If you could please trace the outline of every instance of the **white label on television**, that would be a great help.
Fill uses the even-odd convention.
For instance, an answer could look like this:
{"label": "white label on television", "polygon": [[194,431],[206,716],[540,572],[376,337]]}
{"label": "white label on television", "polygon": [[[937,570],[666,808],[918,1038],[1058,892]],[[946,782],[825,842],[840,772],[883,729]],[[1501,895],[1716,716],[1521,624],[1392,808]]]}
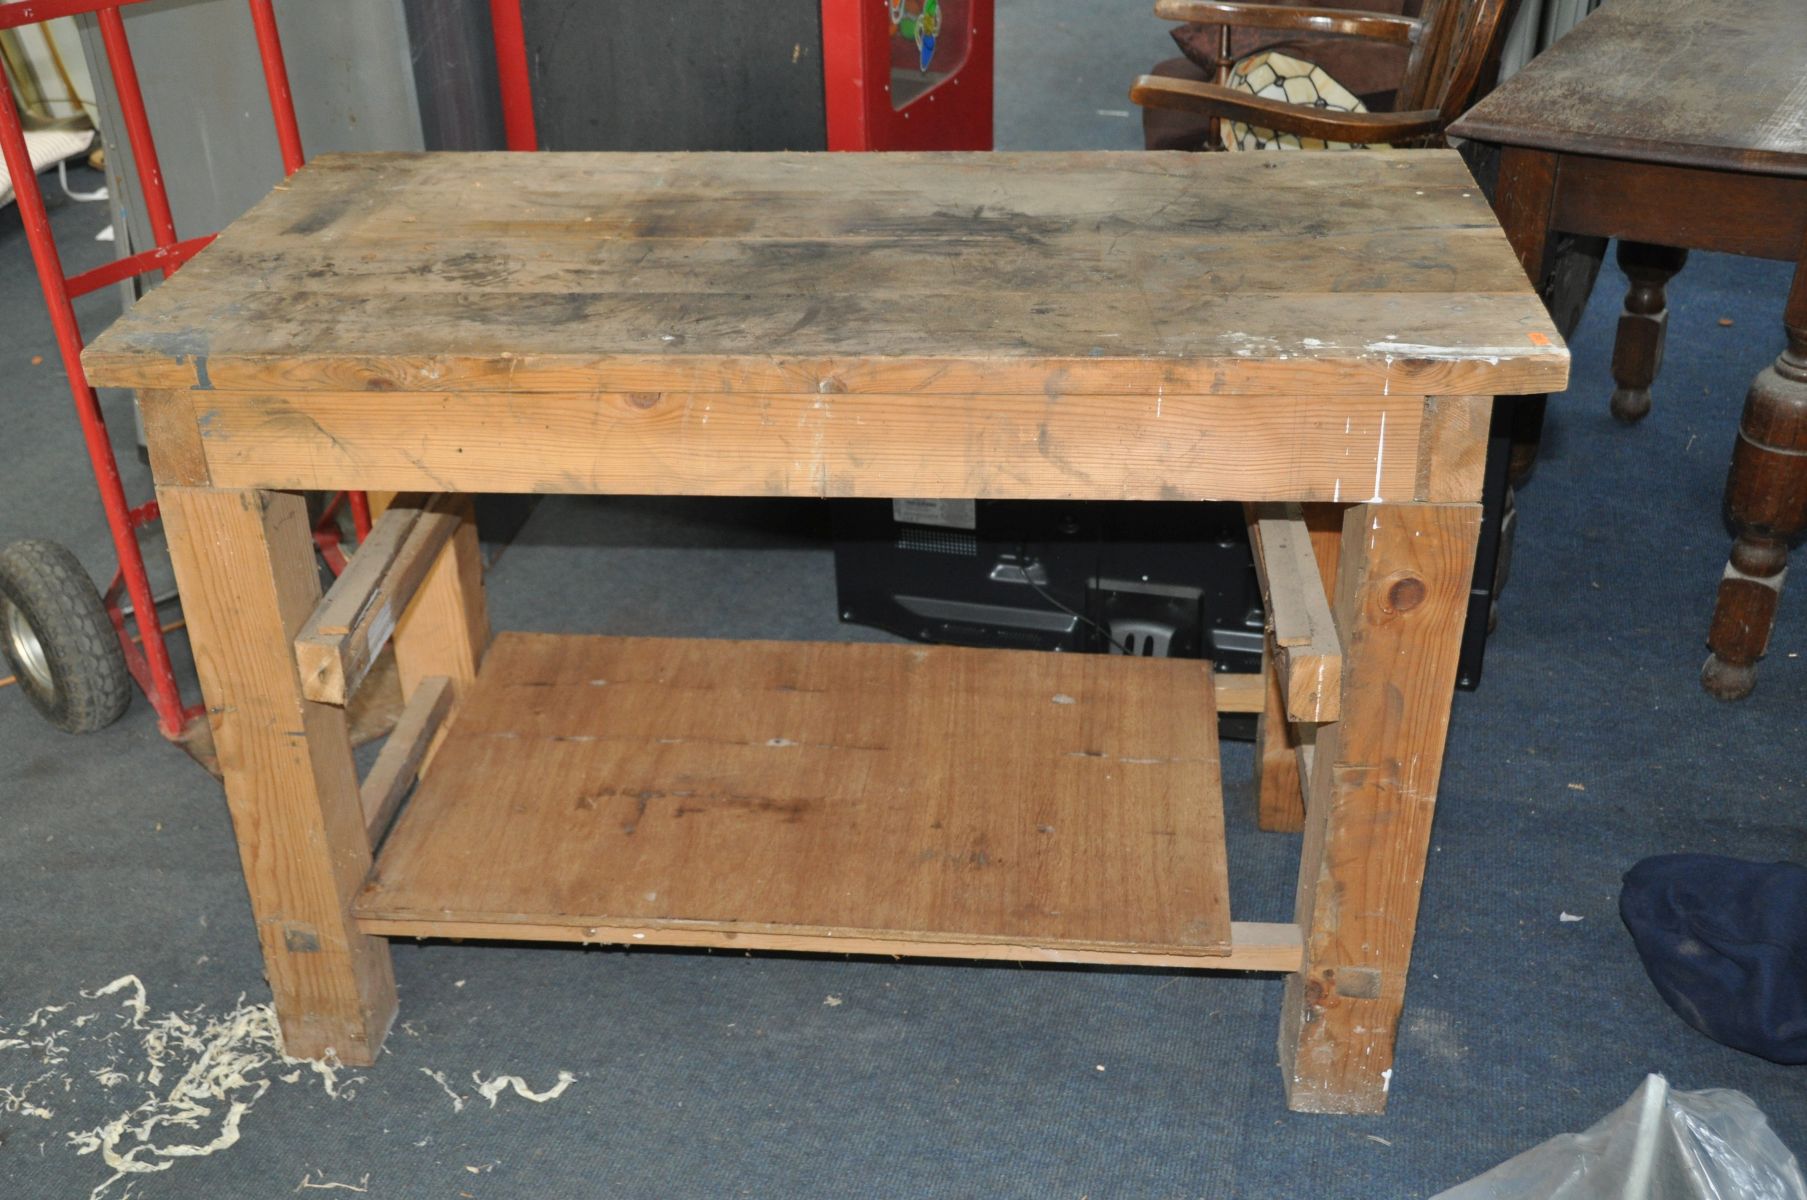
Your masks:
{"label": "white label on television", "polygon": [[976,501],[972,499],[909,499],[899,498],[893,500],[893,515],[895,520],[901,523],[939,526],[969,530],[976,529]]}

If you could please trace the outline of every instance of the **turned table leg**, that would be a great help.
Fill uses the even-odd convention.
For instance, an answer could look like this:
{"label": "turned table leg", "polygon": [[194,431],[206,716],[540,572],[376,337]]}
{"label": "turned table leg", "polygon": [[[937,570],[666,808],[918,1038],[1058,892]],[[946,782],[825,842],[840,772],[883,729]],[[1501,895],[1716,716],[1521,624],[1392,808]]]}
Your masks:
{"label": "turned table leg", "polygon": [[1624,240],[1619,241],[1616,259],[1630,282],[1620,319],[1612,359],[1612,372],[1616,386],[1610,405],[1613,416],[1624,423],[1635,423],[1647,415],[1651,406],[1650,389],[1661,366],[1667,320],[1666,285],[1685,265],[1688,250]]}
{"label": "turned table leg", "polygon": [[1317,731],[1296,909],[1305,947],[1304,967],[1287,981],[1280,1034],[1280,1056],[1289,1105],[1296,1111],[1369,1114],[1384,1110],[1411,954],[1480,520],[1480,506],[1463,504],[1363,504],[1350,507],[1344,519],[1334,612],[1344,654],[1340,717]]}
{"label": "turned table leg", "polygon": [[371,860],[344,710],[304,698],[292,642],[322,595],[305,502],[299,494],[164,485],[158,495],[256,925],[287,1054],[315,1059],[333,1054],[350,1066],[373,1063],[396,1011],[396,992],[387,942],[359,932],[347,906],[369,871]]}
{"label": "turned table leg", "polygon": [[1711,653],[1702,670],[1702,687],[1717,699],[1734,700],[1749,695],[1756,683],[1756,664],[1766,650],[1785,573],[1789,546],[1807,527],[1807,261],[1797,267],[1784,320],[1787,345],[1777,360],[1758,375],[1747,395],[1727,484],[1725,509],[1737,535],[1720,585],[1708,641]]}

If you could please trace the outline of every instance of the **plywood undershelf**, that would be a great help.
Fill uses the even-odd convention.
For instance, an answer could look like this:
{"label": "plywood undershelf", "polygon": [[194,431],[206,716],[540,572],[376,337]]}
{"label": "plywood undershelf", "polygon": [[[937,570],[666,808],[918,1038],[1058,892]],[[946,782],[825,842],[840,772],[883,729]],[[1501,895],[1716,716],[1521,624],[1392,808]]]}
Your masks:
{"label": "plywood undershelf", "polygon": [[396,825],[354,910],[362,929],[390,935],[484,937],[1285,970],[1299,962],[1296,926],[1230,925],[1213,683],[1208,662],[893,645],[704,641],[507,634],[497,639],[429,774]]}

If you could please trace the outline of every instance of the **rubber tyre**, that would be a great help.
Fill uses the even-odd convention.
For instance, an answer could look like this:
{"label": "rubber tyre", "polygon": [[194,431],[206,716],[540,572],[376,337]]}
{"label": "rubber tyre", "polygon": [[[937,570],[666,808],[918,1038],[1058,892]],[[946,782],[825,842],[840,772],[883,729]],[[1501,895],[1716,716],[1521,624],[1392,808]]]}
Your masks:
{"label": "rubber tyre", "polygon": [[[59,544],[37,538],[17,542],[0,552],[0,654],[24,693],[53,726],[70,733],[90,733],[113,723],[125,712],[131,698],[131,682],[119,640],[97,591],[74,555]],[[40,659],[28,664],[15,646],[14,621],[22,621],[36,639]]]}

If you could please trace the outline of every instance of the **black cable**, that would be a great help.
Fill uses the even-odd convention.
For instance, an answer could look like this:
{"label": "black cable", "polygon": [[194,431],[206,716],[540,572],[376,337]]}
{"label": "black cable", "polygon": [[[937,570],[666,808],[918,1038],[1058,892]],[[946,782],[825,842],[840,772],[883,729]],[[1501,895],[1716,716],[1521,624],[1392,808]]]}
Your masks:
{"label": "black cable", "polygon": [[1095,620],[1069,607],[1037,583],[1029,574],[1030,559],[1024,543],[1019,542],[1017,547],[1024,580],[1040,597],[1059,610],[1091,627],[1104,637],[1108,644],[1123,653],[1133,657],[1134,653],[1126,642],[1118,642],[1107,628]]}

